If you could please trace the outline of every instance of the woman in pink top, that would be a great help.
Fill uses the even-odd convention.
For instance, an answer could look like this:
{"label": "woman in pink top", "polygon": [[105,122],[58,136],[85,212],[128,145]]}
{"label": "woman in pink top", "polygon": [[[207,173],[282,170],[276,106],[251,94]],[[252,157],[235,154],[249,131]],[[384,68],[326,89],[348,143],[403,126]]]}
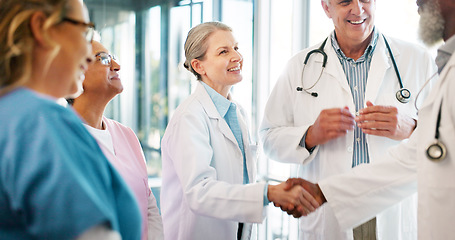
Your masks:
{"label": "woman in pink top", "polygon": [[122,92],[123,87],[118,74],[120,66],[101,43],[94,41],[92,43],[92,49],[95,60],[94,64],[90,65],[86,73],[86,77],[83,83],[83,92],[80,96],[73,100],[73,107],[81,116],[85,120],[87,129],[95,137],[104,153],[111,163],[121,175],[136,197],[142,216],[142,240],[159,239],[164,239],[163,233],[162,220],[157,207],[156,200],[148,185],[148,177],[144,155],[140,144],[134,132],[129,128],[113,120],[107,118],[103,116],[104,111],[108,103],[118,94]]}

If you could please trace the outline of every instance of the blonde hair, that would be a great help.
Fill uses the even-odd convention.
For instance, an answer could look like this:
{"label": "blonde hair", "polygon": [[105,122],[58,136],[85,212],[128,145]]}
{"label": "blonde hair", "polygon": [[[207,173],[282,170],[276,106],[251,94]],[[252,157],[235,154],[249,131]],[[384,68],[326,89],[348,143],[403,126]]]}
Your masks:
{"label": "blonde hair", "polygon": [[[44,23],[44,30],[48,29],[52,26],[60,22],[62,17],[69,11],[68,0],[0,0],[0,36],[0,96],[14,89],[27,83],[31,77],[32,71],[32,64],[34,44],[34,37],[30,28],[30,20],[33,14],[39,11],[43,12],[48,17]],[[51,56],[55,56],[60,48],[54,44],[54,50]],[[52,42],[47,35],[43,35],[50,44]],[[46,59],[49,63],[53,59]]]}
{"label": "blonde hair", "polygon": [[220,22],[206,22],[198,25],[192,28],[189,32],[184,45],[185,55],[186,61],[185,59],[184,66],[185,68],[196,76],[198,80],[201,80],[201,76],[192,68],[191,63],[192,60],[195,59],[203,60],[208,49],[207,42],[208,37],[216,31],[219,30],[229,31],[232,32],[232,28]]}

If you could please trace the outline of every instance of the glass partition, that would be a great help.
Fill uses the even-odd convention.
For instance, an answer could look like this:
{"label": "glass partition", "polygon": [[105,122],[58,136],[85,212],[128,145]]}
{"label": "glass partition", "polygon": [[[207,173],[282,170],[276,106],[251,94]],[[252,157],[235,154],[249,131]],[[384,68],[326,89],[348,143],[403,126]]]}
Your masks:
{"label": "glass partition", "polygon": [[253,45],[253,3],[249,0],[224,0],[222,3],[222,22],[233,28],[233,34],[239,44],[239,51],[243,57],[243,67],[242,71],[243,79],[240,83],[234,85],[231,91],[234,100],[240,104],[251,117],[252,110],[252,80],[253,48],[252,43]]}
{"label": "glass partition", "polygon": [[140,124],[138,133],[138,137],[141,141],[147,161],[148,172],[150,176],[156,177],[161,175],[160,139],[164,131],[162,127],[166,117],[166,108],[167,99],[162,90],[164,87],[161,83],[160,79],[161,51],[161,6],[155,6],[146,11],[145,16],[145,36],[143,56],[144,62],[144,78],[140,79],[139,98],[139,107]]}

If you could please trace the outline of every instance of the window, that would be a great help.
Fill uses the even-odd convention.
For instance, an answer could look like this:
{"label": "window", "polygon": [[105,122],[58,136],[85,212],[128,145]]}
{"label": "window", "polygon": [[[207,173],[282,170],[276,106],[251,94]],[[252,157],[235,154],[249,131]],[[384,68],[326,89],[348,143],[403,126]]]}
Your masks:
{"label": "window", "polygon": [[144,69],[144,78],[138,81],[140,84],[138,100],[139,111],[138,112],[139,118],[138,137],[141,142],[147,162],[147,166],[149,175],[155,177],[160,176],[161,172],[160,141],[163,133],[163,129],[166,125],[166,102],[166,93],[163,79],[160,74],[162,61],[161,60],[162,49],[161,38],[161,6],[155,6],[147,10],[144,15],[145,21],[145,33],[144,56],[142,56]]}
{"label": "window", "polygon": [[252,37],[252,13],[253,5],[251,1],[231,0],[220,1],[204,0],[185,0],[172,3],[159,1],[151,1],[144,3],[133,1],[112,1],[108,3],[103,0],[86,0],[92,20],[96,23],[101,34],[101,42],[109,49],[119,57],[121,64],[120,74],[125,86],[124,92],[115,98],[107,107],[106,116],[115,119],[132,128],[136,132],[141,143],[147,160],[148,172],[151,177],[161,177],[161,165],[160,142],[168,122],[174,111],[183,100],[190,95],[196,82],[195,77],[183,67],[184,57],[184,41],[189,30],[194,26],[204,21],[213,21],[223,16],[223,21],[234,28],[243,54],[245,59],[244,68],[244,80],[241,85],[234,90],[236,99],[250,112],[252,107]]}
{"label": "window", "polygon": [[252,80],[253,72],[252,74],[253,56],[253,21],[252,23],[253,15],[253,3],[249,0],[224,0],[222,6],[222,22],[226,24],[232,28],[234,36],[239,44],[239,51],[243,57],[243,67],[242,72],[243,76],[243,80],[239,83],[233,86],[231,93],[234,99],[244,108],[247,113],[252,114]]}

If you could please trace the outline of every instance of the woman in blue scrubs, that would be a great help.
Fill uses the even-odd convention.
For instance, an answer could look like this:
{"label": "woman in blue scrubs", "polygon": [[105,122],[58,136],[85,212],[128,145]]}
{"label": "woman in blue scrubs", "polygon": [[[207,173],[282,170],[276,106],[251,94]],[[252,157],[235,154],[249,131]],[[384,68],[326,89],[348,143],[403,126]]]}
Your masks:
{"label": "woman in blue scrubs", "polygon": [[84,73],[92,59],[90,43],[93,35],[93,25],[89,21],[88,12],[81,0],[1,0],[0,5],[0,86],[0,239],[140,239],[141,222],[137,205],[130,191],[117,173],[107,161],[96,142],[86,130],[74,112],[57,104],[56,100],[76,92],[84,77]]}

